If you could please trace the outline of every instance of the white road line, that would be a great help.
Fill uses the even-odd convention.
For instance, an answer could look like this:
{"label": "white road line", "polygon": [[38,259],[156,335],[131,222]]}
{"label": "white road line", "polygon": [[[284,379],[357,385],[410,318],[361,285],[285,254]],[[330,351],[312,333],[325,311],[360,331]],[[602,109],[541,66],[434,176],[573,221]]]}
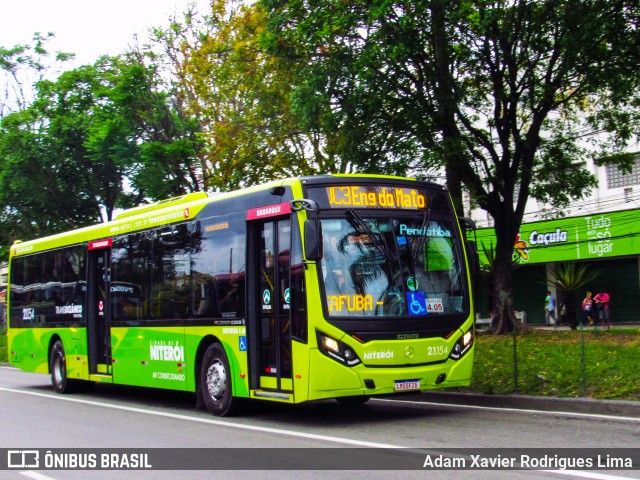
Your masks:
{"label": "white road line", "polygon": [[638,480],[634,477],[623,477],[606,474],[599,473],[595,472],[582,471],[552,470],[536,470],[542,472],[555,474],[562,475],[566,475],[574,477],[591,479],[600,480]]}
{"label": "white road line", "polygon": [[[397,449],[402,448],[415,448],[422,451],[426,449],[418,447],[404,447],[395,445],[349,439],[324,435],[320,435],[273,428],[239,424],[211,418],[202,418],[125,406],[76,398],[54,394],[50,394],[0,387],[0,391],[46,398],[53,400],[84,404],[98,407],[169,418],[200,423],[210,424],[219,426],[265,433],[271,433],[289,436],[364,447]],[[629,477],[622,477],[585,471],[553,470],[531,470],[533,471],[549,473],[560,475],[599,480],[640,480],[639,478]],[[55,480],[48,477],[42,476],[32,477],[36,480]],[[20,472],[24,475],[29,476],[34,475],[41,475],[34,472]],[[426,404],[419,402],[407,402],[413,403]],[[433,404],[443,406],[446,404]],[[541,411],[538,413],[551,413]],[[389,400],[395,402],[405,402]]]}
{"label": "white road line", "polygon": [[30,478],[36,480],[54,480],[53,478],[36,472],[30,471],[21,471],[23,472],[18,472],[22,475]]}
{"label": "white road line", "polygon": [[184,415],[125,406],[82,399],[54,394],[50,394],[0,387],[0,391],[34,396],[95,406],[102,408],[107,408],[176,419],[194,422],[209,424],[238,429],[278,434],[297,437],[365,447],[380,448],[403,448],[403,447],[395,445],[364,441],[347,439],[336,437],[265,427],[256,426],[234,423],[213,418],[201,418]]}
{"label": "white road line", "polygon": [[[399,400],[379,398],[372,398],[371,401],[376,402],[384,402],[402,404],[409,404],[421,406],[429,405],[440,407],[451,407],[460,409],[497,411],[506,412],[534,414],[547,415],[558,415],[581,418],[592,418],[606,420],[613,420],[637,423],[640,423],[640,417],[633,417],[612,415],[562,411],[554,410],[546,410],[526,409],[507,407],[496,407],[458,404],[435,402],[424,402],[404,400]],[[9,369],[18,372],[20,370],[12,366],[0,366],[0,369]],[[42,394],[55,399],[58,396]],[[19,391],[25,393],[30,393],[28,392]]]}
{"label": "white road line", "polygon": [[518,408],[502,407],[495,407],[471,405],[452,404],[448,403],[411,401],[387,399],[372,399],[371,401],[401,404],[424,405],[428,405],[442,407],[451,407],[463,409],[468,409],[485,410],[507,412],[547,415],[559,415],[572,417],[591,418],[607,420],[616,420],[628,422],[640,423],[640,417],[632,417],[598,414],[549,410],[522,409]]}

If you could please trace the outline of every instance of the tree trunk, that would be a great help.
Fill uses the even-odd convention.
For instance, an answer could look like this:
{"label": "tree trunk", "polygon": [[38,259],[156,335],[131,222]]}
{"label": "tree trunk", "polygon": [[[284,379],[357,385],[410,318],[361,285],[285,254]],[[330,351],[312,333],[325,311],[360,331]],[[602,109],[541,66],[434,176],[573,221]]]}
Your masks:
{"label": "tree trunk", "polygon": [[459,170],[453,162],[447,161],[445,169],[446,173],[446,178],[447,188],[451,197],[457,216],[465,216],[464,207],[462,197],[462,185]]}
{"label": "tree trunk", "polygon": [[561,305],[563,305],[565,310],[565,314],[563,320],[565,322],[569,325],[571,329],[576,329],[579,321],[578,315],[581,315],[583,312],[576,310],[576,303],[575,294],[572,292],[561,292]]}
{"label": "tree trunk", "polygon": [[516,324],[515,316],[513,311],[512,290],[512,260],[513,242],[509,244],[498,237],[492,275],[492,305],[493,317],[495,321],[493,328],[494,333],[501,334],[513,331]]}

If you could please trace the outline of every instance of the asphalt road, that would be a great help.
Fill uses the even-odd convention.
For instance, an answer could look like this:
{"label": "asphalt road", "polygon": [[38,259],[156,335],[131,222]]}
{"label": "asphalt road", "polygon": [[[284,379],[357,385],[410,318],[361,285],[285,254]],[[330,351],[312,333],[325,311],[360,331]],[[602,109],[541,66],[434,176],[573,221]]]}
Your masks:
{"label": "asphalt road", "polygon": [[[596,471],[578,468],[573,471],[541,467],[528,470],[447,470],[397,469],[396,447],[411,449],[407,454],[421,461],[463,458],[466,466],[473,466],[473,456],[481,453],[504,460],[516,449],[549,449],[550,455],[586,455],[594,449],[640,449],[640,416],[587,412],[491,407],[477,402],[473,405],[450,405],[431,395],[420,395],[399,399],[373,399],[364,406],[347,408],[334,401],[324,401],[295,406],[259,403],[249,405],[240,417],[216,418],[201,410],[194,410],[194,395],[156,390],[100,385],[90,394],[56,395],[51,391],[49,376],[25,373],[8,367],[0,367],[0,452],[22,450],[65,452],[95,452],[120,449],[135,453],[159,448],[168,449],[160,456],[155,449],[151,458],[163,465],[175,456],[179,466],[191,460],[206,462],[222,454],[218,461],[235,469],[254,468],[258,459],[268,465],[266,470],[205,470],[97,471],[22,469],[0,470],[0,479],[20,480],[115,479],[184,479],[345,478],[387,479],[427,478],[431,479],[472,478],[486,479],[595,478],[605,480],[624,478],[640,479],[640,468]],[[327,470],[346,458],[358,464],[362,448],[367,448],[365,459],[376,465],[390,460],[390,468],[384,470]],[[309,455],[314,456],[318,449],[334,449],[320,458],[321,466],[309,469]],[[265,448],[279,448],[276,455],[265,454]]]}

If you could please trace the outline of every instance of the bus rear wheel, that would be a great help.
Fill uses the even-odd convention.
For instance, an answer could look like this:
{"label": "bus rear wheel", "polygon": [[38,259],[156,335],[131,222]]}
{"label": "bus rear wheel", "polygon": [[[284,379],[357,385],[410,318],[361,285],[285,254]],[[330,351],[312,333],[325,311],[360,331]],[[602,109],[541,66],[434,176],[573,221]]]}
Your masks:
{"label": "bus rear wheel", "polygon": [[202,399],[208,411],[214,415],[219,416],[231,415],[237,403],[233,401],[232,388],[231,373],[227,356],[223,347],[218,343],[214,343],[208,347],[204,354],[200,371],[200,388]]}
{"label": "bus rear wheel", "polygon": [[70,393],[73,389],[74,382],[67,377],[66,360],[66,354],[62,343],[60,340],[56,340],[51,349],[50,356],[50,369],[53,388],[58,393]]}

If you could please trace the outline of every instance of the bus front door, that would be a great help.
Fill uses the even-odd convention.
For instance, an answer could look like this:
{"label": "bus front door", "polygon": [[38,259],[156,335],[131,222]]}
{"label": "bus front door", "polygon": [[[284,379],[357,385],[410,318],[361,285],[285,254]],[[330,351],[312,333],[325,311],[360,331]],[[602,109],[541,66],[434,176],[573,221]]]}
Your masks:
{"label": "bus front door", "polygon": [[259,277],[254,276],[252,302],[254,307],[250,309],[248,332],[249,338],[259,348],[250,348],[252,388],[280,392],[293,393],[292,370],[290,273],[291,222],[288,218],[256,223],[252,233],[255,250],[256,273]]}
{"label": "bus front door", "polygon": [[88,303],[87,332],[88,339],[89,373],[94,374],[111,375],[111,347],[110,324],[110,268],[111,248],[97,248],[89,251],[88,289],[87,294]]}

